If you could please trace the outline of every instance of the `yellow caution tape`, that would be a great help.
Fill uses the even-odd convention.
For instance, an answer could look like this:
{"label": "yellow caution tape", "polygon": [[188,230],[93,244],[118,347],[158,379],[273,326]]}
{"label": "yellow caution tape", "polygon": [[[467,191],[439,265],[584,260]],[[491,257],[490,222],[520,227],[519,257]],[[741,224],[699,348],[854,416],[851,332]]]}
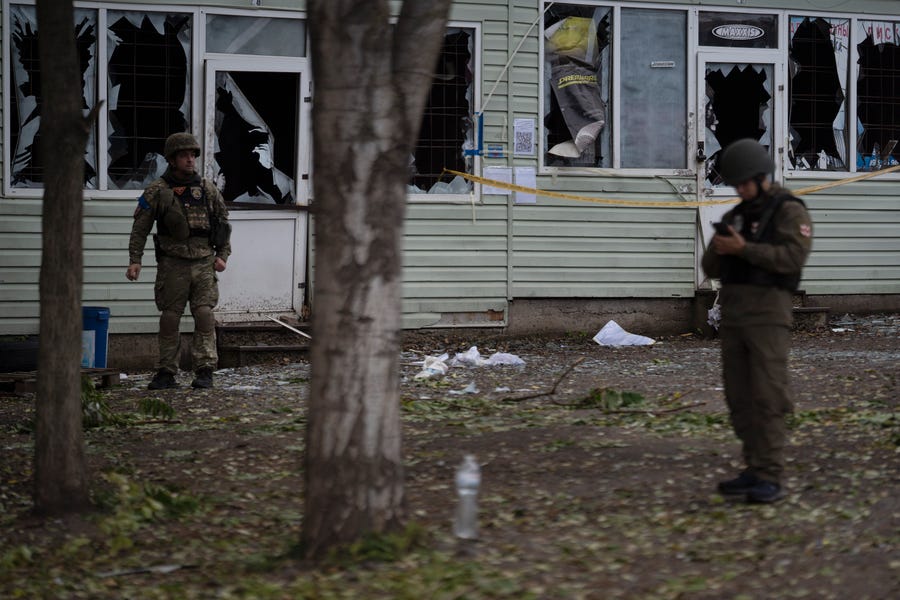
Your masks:
{"label": "yellow caution tape", "polygon": [[[640,207],[695,207],[733,204],[739,202],[740,198],[729,198],[720,200],[675,202],[671,201],[646,201],[602,198],[590,197],[567,193],[536,189],[482,177],[444,168],[443,172],[462,177],[468,180],[496,188],[553,198],[608,205]],[[791,191],[795,195],[804,195],[876,177],[888,173],[900,170],[900,164],[892,167],[823,184]]]}

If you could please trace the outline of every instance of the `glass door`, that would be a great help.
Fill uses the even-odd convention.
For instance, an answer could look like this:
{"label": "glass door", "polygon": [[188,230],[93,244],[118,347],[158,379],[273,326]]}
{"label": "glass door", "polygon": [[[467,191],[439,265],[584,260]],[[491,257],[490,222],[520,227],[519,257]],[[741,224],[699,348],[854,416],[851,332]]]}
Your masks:
{"label": "glass door", "polygon": [[[784,111],[783,58],[769,50],[739,49],[699,52],[698,68],[697,171],[698,200],[723,199],[737,196],[734,188],[723,183],[719,170],[719,160],[723,149],[736,140],[744,138],[754,139],[768,149],[776,165],[775,180],[781,179],[781,158],[784,147]],[[709,242],[713,233],[712,224],[734,205],[714,205],[699,207],[698,255]],[[702,271],[698,270],[697,285],[703,280]]]}
{"label": "glass door", "polygon": [[250,57],[225,61],[213,60],[207,62],[205,102],[206,106],[204,175],[216,184],[227,203],[232,224],[232,255],[226,271],[220,275],[220,301],[216,312],[225,320],[246,319],[246,314],[301,312],[305,297],[308,219],[305,206],[308,202],[309,162],[309,93],[305,59],[263,60]]}

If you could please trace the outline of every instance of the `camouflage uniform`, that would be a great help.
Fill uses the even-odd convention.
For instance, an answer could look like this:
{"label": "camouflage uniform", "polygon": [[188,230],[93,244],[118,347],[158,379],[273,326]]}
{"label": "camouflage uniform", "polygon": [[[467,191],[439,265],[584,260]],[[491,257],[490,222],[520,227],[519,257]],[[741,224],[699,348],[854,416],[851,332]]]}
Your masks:
{"label": "camouflage uniform", "polygon": [[227,260],[231,252],[230,242],[214,249],[210,241],[211,214],[221,222],[227,222],[228,212],[221,194],[214,185],[196,175],[190,181],[176,181],[170,169],[160,178],[151,183],[138,200],[129,245],[130,264],[140,264],[148,236],[155,223],[158,228],[153,240],[156,248],[157,270],[155,285],[155,303],[161,312],[159,338],[159,369],[177,374],[180,344],[179,323],[185,308],[189,302],[195,326],[192,341],[193,369],[216,369],[217,357],[214,317],[212,311],[218,301],[218,288],[214,264],[216,257]]}
{"label": "camouflage uniform", "polygon": [[743,457],[749,474],[759,479],[779,484],[784,465],[783,452],[787,436],[785,417],[793,408],[789,390],[787,365],[792,317],[792,294],[799,282],[801,270],[811,250],[812,236],[811,222],[805,206],[786,191],[774,185],[754,200],[745,201],[724,216],[723,222],[729,224],[745,238],[747,244],[739,256],[720,256],[710,246],[702,258],[703,269],[709,277],[722,278],[720,300],[722,311],[721,337],[725,394],[733,427],[742,444]]}

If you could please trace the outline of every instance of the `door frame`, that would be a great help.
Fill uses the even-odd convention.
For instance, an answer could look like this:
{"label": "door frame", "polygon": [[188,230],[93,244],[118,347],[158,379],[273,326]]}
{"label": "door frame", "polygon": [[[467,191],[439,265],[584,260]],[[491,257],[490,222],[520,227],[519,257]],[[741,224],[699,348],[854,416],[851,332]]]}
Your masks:
{"label": "door frame", "polygon": [[[212,171],[212,160],[215,144],[215,82],[217,73],[230,71],[292,73],[299,74],[299,100],[296,137],[295,194],[295,207],[266,208],[263,204],[259,208],[242,206],[239,210],[229,210],[229,220],[233,222],[261,220],[295,220],[293,247],[293,273],[291,309],[295,315],[302,315],[307,298],[309,223],[308,205],[310,201],[311,183],[311,83],[309,62],[307,58],[284,58],[222,55],[209,58],[204,63],[205,79],[203,98],[204,111],[203,130],[203,146],[204,150],[203,175],[213,181],[215,175]],[[288,313],[282,309],[266,310],[216,310],[217,315],[225,322],[245,321],[249,318]]]}
{"label": "door frame", "polygon": [[[774,181],[782,181],[784,174],[784,156],[787,146],[787,101],[785,57],[779,49],[713,48],[697,50],[696,71],[696,120],[694,124],[695,155],[699,156],[700,143],[706,143],[706,64],[711,63],[726,63],[771,65],[773,74],[771,89],[772,101],[772,119],[771,142],[773,160],[775,165]],[[700,206],[697,213],[697,238],[695,277],[695,286],[699,289],[706,279],[699,261],[714,232],[710,221],[717,221],[733,204]],[[698,161],[696,165],[696,186],[698,203],[708,200],[721,200],[738,197],[732,186],[711,187],[706,184],[706,162]]]}

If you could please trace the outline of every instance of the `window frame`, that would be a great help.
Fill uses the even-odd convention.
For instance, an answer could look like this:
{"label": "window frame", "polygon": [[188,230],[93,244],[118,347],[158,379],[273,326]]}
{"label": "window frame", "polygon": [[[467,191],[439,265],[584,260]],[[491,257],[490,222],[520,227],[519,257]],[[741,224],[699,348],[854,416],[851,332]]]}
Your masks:
{"label": "window frame", "polygon": [[[855,128],[858,116],[857,85],[860,68],[858,62],[858,21],[884,21],[900,23],[900,14],[890,15],[821,10],[782,8],[754,8],[705,4],[701,6],[676,5],[651,2],[624,3],[620,0],[562,0],[564,4],[611,7],[613,11],[613,25],[611,66],[613,70],[609,121],[612,128],[612,166],[600,168],[547,166],[544,162],[546,147],[546,131],[542,121],[547,109],[545,98],[546,84],[544,25],[544,14],[551,0],[541,0],[538,8],[541,12],[538,46],[538,175],[576,177],[668,177],[687,178],[696,177],[698,169],[694,159],[698,148],[697,127],[698,98],[696,93],[698,72],[697,57],[699,50],[714,48],[698,44],[699,11],[775,14],[778,18],[779,31],[777,48],[766,50],[779,53],[784,58],[780,76],[784,82],[785,108],[778,117],[787,132],[789,125],[788,105],[790,101],[788,85],[788,69],[790,30],[790,17],[820,17],[834,19],[847,19],[850,23],[848,88],[846,92],[849,117],[848,141],[850,148],[848,169],[840,171],[799,170],[792,167],[786,153],[775,160],[780,161],[784,180],[799,179],[832,180],[867,172],[857,170],[857,142]],[[687,128],[688,165],[685,169],[621,168],[621,122],[619,106],[621,94],[621,28],[619,24],[622,8],[672,10],[687,13],[687,113],[685,117]],[[886,180],[900,180],[900,173],[892,173],[881,176]],[[780,147],[787,148],[786,140],[779,140]]]}
{"label": "window frame", "polygon": [[[200,140],[203,136],[204,116],[205,62],[207,58],[233,56],[220,54],[208,55],[205,51],[205,34],[206,16],[210,14],[287,19],[307,20],[306,11],[291,11],[264,9],[219,8],[164,4],[76,1],[74,5],[76,9],[96,10],[98,34],[96,49],[97,63],[97,102],[104,102],[97,115],[96,130],[98,164],[97,168],[98,188],[83,188],[84,199],[128,200],[136,198],[143,192],[139,189],[110,189],[108,179],[108,137],[109,133],[108,108],[109,81],[107,28],[108,24],[108,11],[159,13],[178,13],[192,16],[191,49],[189,57],[191,109],[189,119],[191,129]],[[36,6],[35,0],[2,0],[2,21],[3,35],[2,70],[3,150],[2,191],[5,198],[43,198],[44,188],[20,188],[11,186],[11,151],[9,142],[10,122],[10,97],[9,92],[11,59],[9,48],[11,41],[9,5]],[[309,38],[307,34],[307,53],[308,57]],[[258,59],[270,58],[259,54]],[[286,57],[270,57],[282,60]]]}
{"label": "window frame", "polygon": [[[75,8],[97,10],[98,37],[96,44],[97,68],[97,102],[103,102],[103,106],[98,113],[95,128],[97,144],[97,189],[83,188],[84,198],[117,200],[137,198],[142,191],[137,189],[110,189],[108,179],[108,138],[109,134],[108,111],[108,45],[106,32],[108,25],[108,11],[119,11],[161,13],[178,13],[191,15],[191,50],[189,58],[191,108],[189,118],[191,129],[199,139],[205,139],[205,67],[207,61],[246,56],[206,52],[206,20],[209,15],[247,16],[308,21],[306,10],[251,9],[236,7],[191,7],[175,4],[139,4],[120,2],[75,1]],[[10,96],[8,92],[10,84],[10,5],[35,6],[36,0],[2,0],[3,51],[2,55],[3,115],[3,196],[9,198],[42,198],[44,187],[24,188],[11,186],[11,151],[9,142],[10,122]],[[483,23],[463,20],[448,20],[446,27],[469,30],[473,37],[473,102],[470,108],[474,119],[481,110],[482,75],[483,71]],[[471,196],[480,197],[480,184],[475,183],[469,194],[407,194],[409,203],[471,203]],[[293,60],[309,61],[310,36],[307,28],[305,57],[269,57],[262,55],[253,55],[258,60],[272,60],[281,63]],[[475,155],[473,162],[473,174],[479,173],[482,167],[482,156]],[[310,167],[305,170],[310,170],[310,186],[313,175]]]}
{"label": "window frame", "polygon": [[[444,29],[456,28],[472,31],[473,39],[473,94],[471,110],[474,125],[476,130],[473,142],[477,145],[479,141],[477,137],[477,117],[481,110],[482,102],[482,72],[483,67],[482,42],[482,23],[462,20],[448,20]],[[466,194],[430,194],[426,193],[406,194],[407,204],[433,204],[437,203],[450,204],[472,204],[473,198],[481,199],[481,183],[473,183],[472,190]],[[472,175],[481,174],[483,156],[476,154],[473,158]]]}
{"label": "window frame", "polygon": [[[564,0],[553,4],[562,4],[610,7],[612,12],[611,73],[610,101],[608,106],[611,141],[612,167],[562,167],[545,165],[544,158],[547,149],[546,132],[543,122],[547,108],[545,100],[546,82],[544,29],[546,11],[551,0],[541,0],[539,7],[541,11],[538,34],[538,117],[537,174],[555,176],[668,177],[694,177],[697,170],[693,160],[696,150],[695,120],[697,100],[693,91],[696,86],[697,20],[698,8],[649,2],[623,4],[620,0]],[[662,168],[621,168],[621,112],[619,108],[621,93],[621,8],[656,10],[668,10],[685,14],[687,46],[685,50],[686,70],[685,91],[687,95],[685,120],[686,166],[678,169]],[[724,9],[722,11],[772,13],[772,10]],[[704,5],[703,10],[710,9]]]}

